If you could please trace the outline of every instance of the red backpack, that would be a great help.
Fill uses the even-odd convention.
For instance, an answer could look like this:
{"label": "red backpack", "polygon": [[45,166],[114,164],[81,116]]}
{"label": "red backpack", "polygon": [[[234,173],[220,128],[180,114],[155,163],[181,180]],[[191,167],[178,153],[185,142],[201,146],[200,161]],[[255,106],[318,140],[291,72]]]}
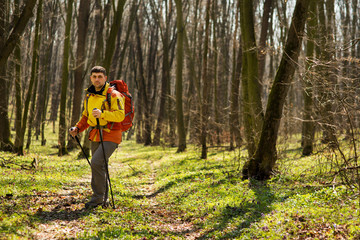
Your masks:
{"label": "red backpack", "polygon": [[125,100],[125,117],[123,121],[119,123],[111,123],[111,127],[108,128],[113,129],[121,129],[122,131],[126,131],[130,129],[133,124],[132,123],[134,116],[134,108],[131,94],[129,93],[127,84],[122,80],[114,80],[110,82],[110,86],[107,92],[106,99],[109,105],[110,108],[111,106],[111,94],[113,90],[120,92],[120,94],[124,96]]}

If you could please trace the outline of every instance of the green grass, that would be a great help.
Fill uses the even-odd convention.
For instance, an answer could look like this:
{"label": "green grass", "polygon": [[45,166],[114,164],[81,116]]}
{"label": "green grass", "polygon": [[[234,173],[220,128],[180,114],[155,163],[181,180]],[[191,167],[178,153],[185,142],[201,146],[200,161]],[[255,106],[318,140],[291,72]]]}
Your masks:
{"label": "green grass", "polygon": [[[240,171],[246,156],[245,150],[229,152],[218,149],[210,149],[208,160],[199,159],[200,149],[190,145],[186,152],[176,154],[176,148],[153,147],[145,147],[132,141],[124,141],[110,159],[110,175],[112,182],[116,208],[85,210],[83,208],[91,193],[90,182],[90,170],[86,160],[75,160],[79,150],[75,151],[64,157],[58,157],[56,148],[40,146],[38,142],[34,142],[29,153],[22,157],[7,153],[1,152],[1,160],[9,160],[0,167],[0,239],[32,239],[52,237],[58,238],[95,239],[282,239],[360,239],[360,229],[358,196],[338,182],[328,185],[331,175],[324,156],[320,154],[309,157],[301,157],[301,150],[295,146],[287,146],[289,150],[281,152],[276,175],[266,183],[241,179]],[[34,157],[40,161],[37,170],[29,168]]]}

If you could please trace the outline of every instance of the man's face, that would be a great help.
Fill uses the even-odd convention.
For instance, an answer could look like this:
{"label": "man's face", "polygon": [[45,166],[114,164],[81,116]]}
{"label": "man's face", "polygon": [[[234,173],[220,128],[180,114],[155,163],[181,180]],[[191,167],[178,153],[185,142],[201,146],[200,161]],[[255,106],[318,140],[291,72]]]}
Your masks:
{"label": "man's face", "polygon": [[96,91],[102,90],[101,89],[104,85],[107,79],[107,76],[103,76],[105,75],[102,73],[93,72],[90,77],[90,79],[92,83],[95,87]]}

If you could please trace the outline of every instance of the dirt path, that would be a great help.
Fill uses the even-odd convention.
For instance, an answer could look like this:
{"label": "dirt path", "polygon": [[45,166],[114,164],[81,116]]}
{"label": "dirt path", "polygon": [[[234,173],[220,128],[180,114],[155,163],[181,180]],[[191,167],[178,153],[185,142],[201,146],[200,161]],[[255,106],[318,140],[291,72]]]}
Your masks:
{"label": "dirt path", "polygon": [[[36,214],[43,222],[38,227],[38,231],[33,234],[33,239],[64,239],[75,238],[87,228],[86,222],[81,218],[91,212],[84,209],[85,197],[91,195],[90,184],[90,175],[85,178],[80,179],[73,185],[68,186],[61,191],[55,194],[38,196],[40,204]],[[168,235],[173,236],[175,235],[185,239],[195,239],[200,236],[198,229],[190,222],[182,220],[181,214],[170,207],[158,202],[158,189],[156,189],[156,164],[149,159],[148,164],[150,167],[146,184],[141,186],[140,190],[138,186],[131,187],[132,192],[142,194],[140,195],[134,195],[134,198],[142,200],[146,210],[138,209],[145,212],[149,219],[148,226],[161,232],[164,236]],[[109,164],[112,170],[109,176],[117,174],[115,169],[120,169],[126,167],[123,163],[115,161]]]}
{"label": "dirt path", "polygon": [[150,160],[148,162],[148,166],[150,166],[151,172],[150,176],[148,179],[148,183],[144,189],[142,189],[143,196],[145,196],[146,203],[150,212],[151,218],[153,221],[148,225],[155,229],[160,230],[164,235],[171,234],[169,235],[175,234],[181,236],[186,239],[195,239],[201,235],[192,222],[182,220],[181,213],[177,212],[171,208],[163,206],[157,199],[158,191],[155,186],[156,178],[156,164]]}

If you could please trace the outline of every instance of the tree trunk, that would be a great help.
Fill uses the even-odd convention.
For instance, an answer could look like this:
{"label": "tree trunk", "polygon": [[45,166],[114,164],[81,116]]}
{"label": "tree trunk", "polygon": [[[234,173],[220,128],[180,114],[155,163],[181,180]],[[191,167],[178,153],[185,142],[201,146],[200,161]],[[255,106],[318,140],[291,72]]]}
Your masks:
{"label": "tree trunk", "polygon": [[138,18],[137,16],[135,23],[136,21],[136,33],[137,51],[136,51],[139,69],[139,92],[141,93],[143,100],[142,102],[143,104],[145,123],[144,130],[144,145],[147,146],[151,144],[151,133],[150,114],[148,94],[146,90],[146,83],[144,73],[145,75],[143,64],[143,58],[140,32],[140,28]]}
{"label": "tree trunk", "polygon": [[[163,50],[162,65],[162,72],[160,100],[160,105],[156,128],[154,135],[153,141],[152,145],[156,146],[160,145],[160,138],[163,127],[164,118],[165,118],[167,98],[168,98],[167,94],[169,86],[170,80],[170,65],[169,61],[170,49],[170,24],[169,17],[171,13],[166,16],[166,23],[163,23],[164,29],[161,29]],[[157,18],[162,19],[161,16]]]}
{"label": "tree trunk", "polygon": [[324,121],[320,123],[323,131],[322,142],[328,144],[333,147],[336,146],[335,126],[334,123],[335,120],[333,114],[333,94],[331,90],[335,88],[336,76],[334,68],[332,61],[335,56],[335,45],[333,37],[334,29],[333,31],[334,17],[334,0],[330,0],[326,2],[327,6],[326,10],[327,16],[325,16],[324,1],[318,1],[319,12],[320,34],[320,47],[319,58],[324,64],[318,67],[318,71],[320,71],[320,74],[324,76],[324,81],[320,82],[320,113]]}
{"label": "tree trunk", "polygon": [[[222,0],[220,1],[216,1],[220,3],[219,9],[220,13],[219,20],[218,33],[217,37],[219,40],[219,61],[221,67],[218,68],[218,85],[217,87],[218,91],[218,95],[222,97],[219,98],[218,105],[219,109],[226,109],[230,108],[230,104],[229,87],[231,79],[231,73],[230,69],[231,63],[231,47],[233,27],[229,20],[230,18],[230,10],[231,12],[233,7],[230,3],[235,1]],[[228,121],[228,114],[220,114],[220,121],[224,123]],[[193,47],[196,48],[196,46]]]}
{"label": "tree trunk", "polygon": [[251,0],[242,0],[240,6],[241,28],[241,32],[243,47],[243,66],[242,75],[243,107],[245,134],[247,142],[249,157],[252,157],[255,151],[258,137],[263,123],[263,112],[261,100],[260,85],[258,81],[258,64],[256,43],[255,36],[253,16],[253,6]]}
{"label": "tree trunk", "polygon": [[[11,31],[11,35],[9,36],[4,44],[0,45],[0,69],[3,69],[5,66],[8,58],[14,49],[24,30],[29,20],[33,15],[33,9],[37,1],[38,0],[27,0],[24,8],[19,18],[14,27]],[[6,8],[2,8],[2,11],[8,9],[4,6]],[[8,28],[2,28],[1,31],[3,31]],[[6,34],[1,34],[1,36],[6,36]],[[1,1],[4,3],[7,1]]]}
{"label": "tree trunk", "polygon": [[[101,62],[104,63],[104,61],[102,61],[103,39],[104,26],[106,18],[110,15],[111,5],[111,1],[108,2],[104,9],[104,11],[102,10],[101,1],[102,0],[95,0],[94,7],[96,13],[94,22],[96,35],[96,42],[94,51],[91,62],[90,63],[91,66],[100,64]],[[102,14],[103,11],[103,15]]]}
{"label": "tree trunk", "polygon": [[311,75],[311,71],[313,63],[315,43],[315,36],[317,29],[317,15],[316,0],[310,0],[309,11],[309,19],[307,25],[307,30],[308,36],[306,52],[306,72],[304,86],[303,94],[304,102],[304,114],[302,144],[303,149],[302,154],[305,156],[311,155],[313,150],[313,145],[315,130],[313,119],[313,87]]}
{"label": "tree trunk", "polygon": [[15,67],[15,85],[16,105],[16,114],[15,127],[16,133],[14,148],[14,152],[17,153],[22,153],[22,149],[18,148],[23,145],[21,143],[20,145],[22,126],[22,99],[21,78],[21,53],[20,46],[17,44],[15,51],[16,66]]}
{"label": "tree trunk", "polygon": [[63,63],[62,73],[61,96],[60,104],[59,127],[59,150],[58,155],[60,156],[64,155],[68,153],[65,142],[67,134],[66,115],[66,110],[67,90],[69,79],[69,64],[70,42],[70,34],[72,19],[73,0],[68,0],[68,6],[65,25],[65,38],[64,42]]}
{"label": "tree trunk", "polygon": [[[194,28],[192,33],[190,36],[193,40],[191,43],[186,31],[184,31],[184,39],[186,55],[187,57],[188,75],[190,83],[188,96],[187,101],[189,116],[189,121],[188,128],[190,135],[190,141],[195,142],[194,140],[199,138],[200,121],[200,117],[202,110],[202,98],[200,78],[201,76],[199,75],[201,67],[201,64],[196,64],[197,55],[197,51],[201,52],[200,51],[201,47],[198,47],[197,40],[199,19],[198,14],[199,4],[199,0],[195,0],[194,7],[195,11],[194,16],[192,20],[194,23]],[[200,69],[197,73],[196,68]],[[193,112],[196,114],[189,114]]]}
{"label": "tree trunk", "polygon": [[213,107],[214,105],[215,129],[217,146],[221,144],[221,138],[220,140],[221,131],[220,124],[221,126],[220,114],[220,110],[219,112],[220,107],[218,103],[219,101],[218,80],[218,51],[217,40],[218,42],[217,33],[217,28],[218,22],[216,17],[217,11],[217,0],[213,0],[212,3],[212,9],[211,16],[213,23],[212,22],[213,30],[213,46],[214,52],[213,56],[214,60],[214,75],[213,73],[214,79],[213,83],[214,88]]}
{"label": "tree trunk", "polygon": [[41,85],[38,89],[39,94],[38,95],[36,106],[35,131],[36,138],[38,139],[39,135],[41,135],[41,144],[45,146],[45,135],[43,131],[46,120],[47,107],[49,98],[49,87],[51,75],[51,70],[53,59],[53,48],[55,40],[57,30],[56,25],[58,21],[56,16],[57,12],[54,6],[57,3],[53,2],[51,4],[46,1],[43,5],[43,10],[41,26],[42,30],[40,34],[41,34],[40,52],[39,53],[40,57],[39,62],[39,71],[42,77],[39,80]]}
{"label": "tree trunk", "polygon": [[121,78],[122,73],[123,63],[124,62],[126,49],[128,48],[128,44],[131,33],[131,32],[133,29],[133,25],[137,12],[138,8],[140,4],[136,4],[136,1],[134,1],[132,6],[130,18],[126,35],[124,43],[122,45],[122,49],[120,55],[119,61],[115,64],[118,66],[118,70],[116,76],[115,74],[116,78],[117,79]]}
{"label": "tree trunk", "polygon": [[159,39],[159,28],[156,24],[156,26],[152,26],[151,28],[156,28],[151,31],[149,40],[150,42],[148,51],[147,66],[147,91],[149,94],[149,99],[150,115],[151,119],[150,120],[151,128],[152,130],[152,126],[154,109],[155,100],[158,95],[157,92],[158,83],[157,85],[158,80],[157,75],[157,66],[156,68],[157,63],[156,59],[157,55],[157,51]]}
{"label": "tree trunk", "polygon": [[185,31],[184,27],[182,7],[181,0],[175,0],[176,5],[177,17],[176,16],[177,22],[177,38],[176,67],[176,117],[177,121],[178,139],[178,147],[177,152],[183,152],[186,148],[186,137],[184,123],[183,108],[182,93],[183,89],[182,83],[183,79],[182,75],[184,58],[184,52],[183,48],[184,38],[184,31]]}
{"label": "tree trunk", "polygon": [[243,171],[243,178],[249,178],[247,177],[263,180],[270,178],[273,168],[277,159],[276,144],[283,108],[296,66],[301,46],[306,17],[307,9],[309,4],[309,0],[297,0],[293,15],[292,22],[289,31],[287,40],[281,62],[274,80],[269,97],[267,105],[266,112],[260,138],[256,151],[255,156],[251,158],[248,166],[244,166]]}
{"label": "tree trunk", "polygon": [[0,150],[11,151],[13,150],[13,144],[10,139],[10,124],[8,116],[8,100],[9,96],[6,77],[7,61],[8,58],[13,51],[21,36],[29,20],[33,15],[32,11],[36,3],[36,0],[28,0],[19,18],[16,22],[14,27],[8,31],[12,33],[7,37],[8,32],[6,13],[2,11],[7,11],[7,1],[1,1],[0,10],[4,14],[1,14],[0,25],[0,80],[0,97],[1,95],[0,102]]}
{"label": "tree trunk", "polygon": [[[71,126],[75,126],[80,116],[82,107],[82,96],[85,76],[84,72],[85,68],[86,54],[86,47],[87,41],[86,41],[88,29],[88,25],[90,13],[90,0],[81,0],[79,5],[78,24],[78,34],[77,47],[75,68],[74,79],[74,95],[72,103]],[[72,149],[76,146],[76,142],[72,139],[69,139],[67,149]]]}
{"label": "tree trunk", "polygon": [[[229,116],[230,138],[230,149],[231,151],[235,149],[235,142],[238,148],[240,144],[240,134],[239,111],[239,99],[240,75],[242,63],[241,58],[242,58],[241,43],[239,48],[237,48],[236,40],[238,28],[238,24],[240,9],[240,0],[237,0],[237,8],[235,20],[235,27],[233,39],[233,70],[231,82],[230,99],[230,112]],[[237,53],[237,49],[240,51]]]}
{"label": "tree trunk", "polygon": [[37,11],[35,27],[35,33],[34,39],[32,63],[31,78],[34,78],[35,85],[32,94],[30,113],[30,115],[28,123],[24,122],[24,127],[27,123],[28,125],[28,133],[27,137],[26,149],[30,148],[32,133],[33,125],[33,121],[35,117],[35,113],[36,97],[38,88],[39,76],[38,78],[39,62],[39,53],[41,38],[41,33],[42,7],[43,1],[39,0]]}
{"label": "tree trunk", "polygon": [[272,12],[273,0],[265,0],[264,5],[262,20],[260,37],[259,41],[258,56],[259,61],[258,76],[259,82],[262,83],[263,81],[263,77],[265,68],[266,58],[266,40],[268,35],[269,23],[269,19],[271,18]]}
{"label": "tree trunk", "polygon": [[123,14],[124,6],[126,2],[126,0],[118,0],[117,7],[117,9],[114,16],[114,21],[111,27],[109,36],[106,43],[105,57],[103,61],[103,67],[109,72],[110,72],[110,68],[114,51],[117,34],[121,24],[121,19]]}
{"label": "tree trunk", "polygon": [[210,7],[211,1],[207,0],[206,8],[205,27],[204,49],[202,61],[202,75],[203,89],[202,96],[203,96],[201,116],[201,130],[200,143],[202,147],[201,159],[207,159],[207,138],[209,110],[209,104],[210,96],[209,89],[211,89],[210,84],[211,86],[210,80],[208,77],[208,61],[209,33],[210,31],[209,27],[210,11]]}
{"label": "tree trunk", "polygon": [[[19,46],[20,40],[16,45],[14,54],[15,56],[16,61],[15,66],[15,86],[16,106],[16,110],[15,129],[16,133],[15,134],[15,140],[14,149],[13,149],[15,153],[20,152],[22,152],[22,149],[18,149],[20,145],[22,126],[22,99],[21,78],[21,55],[20,44]],[[19,0],[15,1],[15,16],[17,16],[18,15],[20,11]]]}
{"label": "tree trunk", "polygon": [[[39,36],[39,27],[41,15],[41,11],[38,11],[37,15],[34,40],[33,49],[31,72],[30,81],[28,88],[24,105],[24,111],[22,115],[21,130],[19,137],[19,139],[15,149],[16,153],[20,155],[23,155],[24,140],[26,130],[26,126],[28,123],[27,118],[28,120],[29,108],[32,95],[33,97],[33,92],[36,92],[36,88],[37,84],[35,83],[36,79],[36,70],[38,58]],[[39,6],[42,5],[42,1],[40,1]],[[28,128],[32,128],[31,124]],[[34,82],[35,84],[35,89],[34,86]],[[29,123],[32,122],[31,120]]]}

